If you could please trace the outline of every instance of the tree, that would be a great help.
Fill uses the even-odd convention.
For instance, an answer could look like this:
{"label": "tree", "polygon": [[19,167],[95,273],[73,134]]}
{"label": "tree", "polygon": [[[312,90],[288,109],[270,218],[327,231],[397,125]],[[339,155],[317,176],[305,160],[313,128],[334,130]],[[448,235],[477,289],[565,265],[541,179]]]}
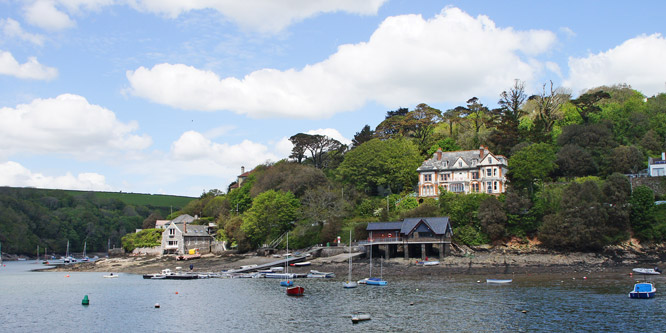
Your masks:
{"label": "tree", "polygon": [[559,174],[569,178],[574,177],[581,177],[596,174],[598,170],[598,166],[590,153],[575,144],[567,144],[558,151],[556,164],[557,163]]}
{"label": "tree", "polygon": [[274,239],[292,228],[294,222],[299,216],[300,203],[292,193],[270,190],[260,194],[255,198],[251,208],[243,215],[243,223],[241,227],[251,245],[257,247],[269,240]]}
{"label": "tree", "polygon": [[164,219],[163,218],[159,211],[156,211],[152,213],[145,219],[144,220],[142,224],[142,229],[150,229],[155,228],[156,222],[158,220]]}
{"label": "tree", "polygon": [[462,107],[456,107],[458,108],[450,109],[448,110],[443,113],[442,118],[448,125],[449,129],[449,137],[453,137],[454,133],[454,125],[460,122],[461,118],[461,113],[464,108]]}
{"label": "tree", "polygon": [[653,230],[654,218],[654,193],[648,186],[641,185],[634,188],[630,198],[631,212],[631,226],[636,236],[642,240],[650,240],[654,238]]}
{"label": "tree", "polygon": [[551,145],[544,143],[537,144],[533,144],[517,152],[509,159],[508,164],[509,169],[508,176],[511,181],[512,186],[514,185],[520,188],[527,188],[532,194],[534,181],[543,181],[548,178],[551,173],[556,169],[556,157],[554,149]]}
{"label": "tree", "polygon": [[474,135],[473,144],[475,147],[480,145],[479,133],[480,133],[482,127],[484,127],[490,120],[490,113],[487,107],[485,107],[481,102],[480,104],[477,97],[471,97],[467,102],[467,107],[459,108],[457,109],[461,111],[461,114],[471,125]]}
{"label": "tree", "polygon": [[374,137],[374,132],[370,127],[370,126],[366,124],[362,129],[360,132],[357,132],[352,140],[352,146],[353,148],[357,147],[366,142],[370,140]]}
{"label": "tree", "polygon": [[479,218],[483,231],[489,236],[491,240],[496,241],[502,239],[505,235],[506,229],[507,217],[500,201],[495,197],[490,197],[481,202],[479,209]]}
{"label": "tree", "polygon": [[301,215],[303,219],[309,221],[313,224],[319,224],[321,227],[330,221],[336,220],[340,220],[346,215],[347,203],[343,200],[341,191],[332,189],[328,186],[320,186],[320,187],[307,190],[301,199]]}
{"label": "tree", "polygon": [[343,145],[338,141],[323,135],[316,134],[312,135],[301,133],[299,133],[289,138],[294,146],[292,150],[291,158],[295,158],[300,164],[306,151],[310,153],[310,156],[314,166],[319,169],[323,168],[325,157],[327,152],[339,149]]}
{"label": "tree", "polygon": [[584,94],[578,97],[570,102],[575,106],[578,113],[583,121],[583,124],[587,124],[590,120],[590,116],[593,114],[599,113],[602,109],[596,104],[603,99],[610,98],[611,96],[610,94],[602,90],[594,92]]}
{"label": "tree", "polygon": [[642,152],[636,146],[618,146],[612,150],[611,157],[611,162],[610,164],[612,172],[627,173],[635,174],[646,167],[646,159]]}
{"label": "tree", "polygon": [[500,108],[492,110],[492,114],[497,121],[496,129],[492,133],[489,140],[494,144],[496,153],[506,155],[514,145],[521,141],[521,137],[519,129],[520,119],[528,113],[523,109],[523,105],[527,97],[525,93],[525,85],[523,81],[515,80],[514,85],[508,91],[503,91],[500,95],[500,99],[498,103]]}
{"label": "tree", "polygon": [[437,150],[441,148],[443,152],[452,151],[457,151],[461,150],[461,147],[451,138],[446,138],[436,142],[435,144],[431,146],[429,150],[426,152],[427,156],[432,156]]}
{"label": "tree", "polygon": [[342,182],[351,184],[368,193],[376,193],[378,186],[389,188],[395,193],[400,192],[404,188],[411,188],[417,181],[417,173],[416,169],[420,166],[422,161],[416,146],[406,139],[391,139],[385,140],[373,139],[350,151],[346,154],[344,160],[337,169],[337,175]]}
{"label": "tree", "polygon": [[607,225],[609,238],[611,236],[611,243],[615,243],[629,238],[628,232],[630,224],[630,207],[628,203],[631,196],[631,185],[628,178],[618,173],[614,173],[607,178],[602,187],[603,198],[604,202],[607,206],[608,215],[609,217]]}
{"label": "tree", "polygon": [[300,197],[309,189],[328,184],[328,180],[323,171],[312,166],[289,162],[284,160],[276,163],[257,175],[250,192],[250,196],[255,197],[268,190],[284,191],[288,191],[294,194],[295,196]]}
{"label": "tree", "polygon": [[548,93],[546,90],[546,84],[543,84],[541,94],[530,96],[528,99],[533,118],[535,124],[534,131],[536,133],[535,138],[539,141],[551,141],[551,133],[557,121],[562,118],[561,107],[569,100],[569,95],[560,89],[554,89],[552,80],[550,82],[550,87]]}

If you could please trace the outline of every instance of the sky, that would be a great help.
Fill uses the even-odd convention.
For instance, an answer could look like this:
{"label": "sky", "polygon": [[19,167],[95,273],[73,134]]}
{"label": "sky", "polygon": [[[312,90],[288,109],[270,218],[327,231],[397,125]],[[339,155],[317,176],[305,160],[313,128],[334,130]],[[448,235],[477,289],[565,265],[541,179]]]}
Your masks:
{"label": "sky", "polygon": [[576,96],[586,89],[604,85],[627,84],[649,97],[666,91],[665,1],[553,1],[317,0],[0,0],[0,186],[70,189],[198,196],[212,189],[226,190],[243,168],[250,170],[257,165],[288,158],[292,147],[288,138],[296,133],[323,134],[347,144],[367,124],[374,129],[389,111],[424,103],[444,111],[476,97],[486,106],[495,107],[501,92],[510,88],[516,78],[525,82],[528,94],[538,93],[547,82],[570,90]]}

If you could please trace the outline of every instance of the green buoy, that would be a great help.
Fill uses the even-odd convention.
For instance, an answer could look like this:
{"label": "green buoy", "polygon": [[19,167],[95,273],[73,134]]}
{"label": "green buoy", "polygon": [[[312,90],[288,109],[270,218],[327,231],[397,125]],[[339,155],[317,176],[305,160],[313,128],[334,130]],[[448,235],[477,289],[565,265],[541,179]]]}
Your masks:
{"label": "green buoy", "polygon": [[85,295],[82,301],[82,305],[89,305],[89,300],[88,295]]}

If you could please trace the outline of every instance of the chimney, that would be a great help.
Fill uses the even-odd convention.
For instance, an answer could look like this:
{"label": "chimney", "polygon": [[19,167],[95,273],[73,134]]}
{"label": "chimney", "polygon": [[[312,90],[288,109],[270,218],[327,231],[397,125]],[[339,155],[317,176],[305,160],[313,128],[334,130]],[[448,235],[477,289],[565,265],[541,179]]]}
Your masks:
{"label": "chimney", "polygon": [[187,233],[187,229],[186,225],[187,227],[187,223],[186,221],[182,221],[184,222],[184,229],[183,234],[186,234]]}
{"label": "chimney", "polygon": [[437,159],[439,162],[442,158],[442,149],[440,148],[438,148],[436,155],[437,153]]}
{"label": "chimney", "polygon": [[484,146],[480,146],[479,150],[480,156],[480,160],[482,160],[484,158],[485,148]]}
{"label": "chimney", "polygon": [[241,166],[241,175],[245,173],[245,169],[244,166]]}

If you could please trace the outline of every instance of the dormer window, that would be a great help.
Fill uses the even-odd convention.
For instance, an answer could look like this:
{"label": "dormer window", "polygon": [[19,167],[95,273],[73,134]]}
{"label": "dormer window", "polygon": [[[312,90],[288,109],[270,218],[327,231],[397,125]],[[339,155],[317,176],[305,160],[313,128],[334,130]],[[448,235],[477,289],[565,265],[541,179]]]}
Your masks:
{"label": "dormer window", "polygon": [[462,161],[459,161],[458,163],[458,167],[461,168],[462,168],[463,164],[462,166]]}
{"label": "dormer window", "polygon": [[475,166],[478,162],[478,160],[476,159],[472,159],[472,166]]}
{"label": "dormer window", "polygon": [[493,161],[492,157],[488,157],[488,162],[492,164],[493,162]]}

